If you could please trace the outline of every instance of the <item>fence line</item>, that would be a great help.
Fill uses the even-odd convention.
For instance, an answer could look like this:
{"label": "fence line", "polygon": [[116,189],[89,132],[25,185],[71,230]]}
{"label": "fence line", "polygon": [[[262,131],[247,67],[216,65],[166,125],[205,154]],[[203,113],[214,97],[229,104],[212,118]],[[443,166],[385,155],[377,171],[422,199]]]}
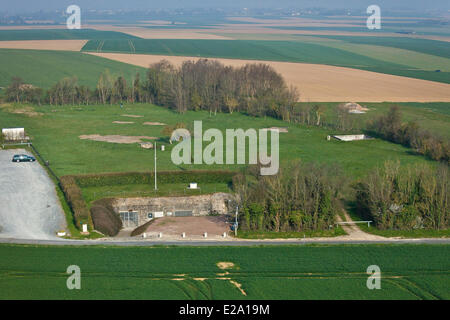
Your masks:
{"label": "fence line", "polygon": [[36,155],[41,159],[45,166],[53,177],[57,180],[58,184],[58,187],[62,190],[60,183],[60,179],[59,178],[51,168],[49,162],[45,160],[38,150],[36,148],[31,142],[29,145],[30,145]]}

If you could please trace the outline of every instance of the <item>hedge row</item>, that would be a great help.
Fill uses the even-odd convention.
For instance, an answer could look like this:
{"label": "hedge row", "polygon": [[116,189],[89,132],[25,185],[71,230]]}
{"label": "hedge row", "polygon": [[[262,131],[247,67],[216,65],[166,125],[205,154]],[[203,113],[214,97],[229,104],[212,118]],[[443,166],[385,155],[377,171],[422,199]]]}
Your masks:
{"label": "hedge row", "polygon": [[74,176],[64,176],[60,178],[60,183],[66,199],[73,212],[75,225],[81,230],[83,224],[87,224],[92,227],[90,216],[90,213],[83,198],[81,190]]}
{"label": "hedge row", "polygon": [[120,218],[114,211],[111,205],[111,199],[101,199],[93,203],[91,209],[90,208],[93,223],[95,230],[97,230],[108,236],[114,236],[118,234],[122,227],[122,222]]}
{"label": "hedge row", "polygon": [[[81,188],[87,187],[138,184],[151,184],[154,180],[154,172],[125,172],[123,173],[116,173],[94,174],[72,176]],[[216,171],[204,170],[202,171],[162,171],[157,173],[158,183],[185,183],[187,184],[191,182],[202,183],[232,183],[232,179],[236,172],[224,171]]]}

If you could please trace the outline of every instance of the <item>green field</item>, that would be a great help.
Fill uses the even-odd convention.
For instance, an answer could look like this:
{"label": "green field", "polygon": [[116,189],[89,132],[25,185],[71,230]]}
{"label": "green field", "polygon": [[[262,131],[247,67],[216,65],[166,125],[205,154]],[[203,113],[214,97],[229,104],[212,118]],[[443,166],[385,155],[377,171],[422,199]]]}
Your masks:
{"label": "green field", "polygon": [[347,67],[383,73],[410,77],[441,82],[450,83],[450,44],[441,41],[405,38],[369,37],[333,37],[329,36],[315,37],[292,37],[295,41],[278,40],[198,40],[144,39],[124,40],[120,39],[104,40],[91,40],[83,47],[83,51],[104,52],[117,52],[166,55],[259,60],[313,63]]}
{"label": "green field", "polygon": [[[257,247],[126,247],[56,247],[21,245],[0,245],[0,254],[4,259],[0,259],[0,299],[226,299],[274,299],[278,300],[297,299],[449,299],[450,273],[449,255],[450,247],[445,245],[399,245],[293,246]],[[367,290],[366,283],[368,276],[365,271],[369,265],[378,265],[381,270],[381,290]],[[78,265],[81,270],[81,290],[68,290],[66,286],[67,275],[66,270],[69,265]],[[235,267],[225,270],[218,269],[217,262],[232,262]],[[240,284],[246,295],[240,292],[230,279]],[[219,274],[230,272],[225,276]]]}
{"label": "green field", "polygon": [[25,50],[0,49],[0,87],[7,87],[10,83],[12,77],[18,76],[22,78],[25,83],[29,83],[39,87],[48,88],[64,77],[77,77],[79,84],[87,85],[94,89],[96,85],[100,74],[108,68],[112,74],[119,75],[123,75],[129,82],[138,71],[144,73],[144,68],[118,62],[76,52]]}
{"label": "green field", "polygon": [[[154,165],[154,151],[142,149],[138,144],[120,144],[87,140],[81,140],[78,136],[91,134],[112,135],[145,136],[161,138],[161,143],[166,145],[166,151],[158,153],[158,170],[201,169],[216,170],[236,170],[243,165],[185,165],[177,166],[172,163],[170,152],[173,147],[162,133],[164,126],[154,126],[142,125],[148,121],[157,121],[172,125],[181,122],[185,123],[188,128],[193,128],[193,120],[203,120],[203,132],[208,128],[217,128],[221,130],[237,128],[253,128],[257,129],[275,126],[288,127],[289,133],[280,133],[280,160],[282,166],[298,159],[307,162],[314,162],[336,164],[341,167],[349,178],[363,177],[371,168],[382,165],[385,161],[399,159],[403,164],[431,162],[420,156],[416,155],[409,149],[399,145],[376,139],[348,143],[335,140],[327,141],[326,136],[335,132],[323,128],[290,124],[271,118],[256,118],[237,113],[229,114],[219,113],[215,116],[210,116],[208,112],[190,112],[179,114],[164,108],[152,105],[138,104],[125,105],[123,109],[116,105],[108,106],[48,106],[34,107],[34,110],[42,114],[34,117],[10,112],[15,108],[20,110],[20,105],[0,108],[0,127],[25,127],[34,144],[46,159],[50,161],[53,169],[59,175],[110,172],[153,171]],[[377,111],[388,110],[389,104],[376,104]],[[443,128],[450,118],[442,115],[440,124]],[[127,118],[121,114],[141,115],[143,118]],[[134,124],[114,124],[113,121],[132,121]],[[417,111],[421,113],[422,109],[411,107],[410,112]],[[434,116],[435,112],[429,111]]]}
{"label": "green field", "polygon": [[59,40],[80,39],[85,40],[96,39],[100,39],[104,40],[109,39],[139,39],[136,37],[125,33],[110,31],[102,31],[90,29],[69,30],[67,29],[28,29],[26,30],[0,30],[0,41],[30,40]]}

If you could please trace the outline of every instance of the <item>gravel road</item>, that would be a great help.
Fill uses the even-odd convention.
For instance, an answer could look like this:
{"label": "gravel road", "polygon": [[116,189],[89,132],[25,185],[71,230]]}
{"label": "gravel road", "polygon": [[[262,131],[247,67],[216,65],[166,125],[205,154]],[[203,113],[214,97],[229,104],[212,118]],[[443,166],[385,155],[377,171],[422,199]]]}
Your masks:
{"label": "gravel road", "polygon": [[31,162],[13,163],[12,158],[14,154],[31,154],[23,149],[16,149],[12,150],[0,150],[0,238],[38,239],[52,239],[56,238],[56,231],[62,229],[66,228],[64,213],[57,197],[54,184],[48,176],[44,168],[37,162]]}

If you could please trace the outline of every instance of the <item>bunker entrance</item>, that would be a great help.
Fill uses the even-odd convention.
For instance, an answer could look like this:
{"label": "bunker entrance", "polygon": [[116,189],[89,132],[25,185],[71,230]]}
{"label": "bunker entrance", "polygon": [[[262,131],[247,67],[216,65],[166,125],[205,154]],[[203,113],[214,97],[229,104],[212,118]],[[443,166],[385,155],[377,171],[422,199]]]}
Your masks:
{"label": "bunker entrance", "polygon": [[134,228],[138,226],[138,212],[130,211],[126,211],[124,212],[120,212],[120,216],[124,228]]}
{"label": "bunker entrance", "polygon": [[174,214],[175,217],[181,217],[192,216],[194,212],[185,210],[183,211],[175,211]]}

